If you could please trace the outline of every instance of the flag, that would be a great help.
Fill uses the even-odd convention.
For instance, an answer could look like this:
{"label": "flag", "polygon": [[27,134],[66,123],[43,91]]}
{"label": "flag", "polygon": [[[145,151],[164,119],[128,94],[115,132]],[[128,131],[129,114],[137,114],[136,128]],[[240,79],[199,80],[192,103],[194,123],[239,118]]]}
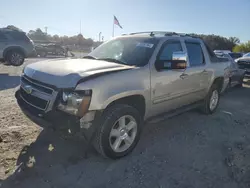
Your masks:
{"label": "flag", "polygon": [[117,25],[122,29],[122,27],[119,22],[118,20],[114,15],[114,24]]}

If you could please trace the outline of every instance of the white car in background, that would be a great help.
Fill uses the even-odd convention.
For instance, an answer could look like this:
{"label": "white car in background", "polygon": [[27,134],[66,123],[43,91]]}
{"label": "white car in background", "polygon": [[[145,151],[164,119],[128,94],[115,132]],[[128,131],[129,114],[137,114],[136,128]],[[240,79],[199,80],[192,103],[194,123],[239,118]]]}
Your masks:
{"label": "white car in background", "polygon": [[250,52],[245,54],[244,53],[243,57],[239,58],[234,61],[236,61],[239,68],[245,70],[247,75],[249,75],[250,73]]}
{"label": "white car in background", "polygon": [[218,53],[218,52],[214,54],[218,55],[216,56],[222,58],[226,58],[230,61],[229,70],[230,73],[229,78],[229,82],[228,86],[229,88],[232,87],[237,86],[241,87],[243,84],[243,80],[245,76],[245,71],[244,69],[240,69],[238,65],[234,59],[229,55],[231,54],[225,53],[220,53],[222,52]]}

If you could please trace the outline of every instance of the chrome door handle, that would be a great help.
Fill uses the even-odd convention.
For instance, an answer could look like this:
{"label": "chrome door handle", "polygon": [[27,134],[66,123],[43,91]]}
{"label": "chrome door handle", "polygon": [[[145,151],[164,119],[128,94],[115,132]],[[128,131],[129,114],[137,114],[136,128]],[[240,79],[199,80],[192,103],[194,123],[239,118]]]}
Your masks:
{"label": "chrome door handle", "polygon": [[202,73],[207,74],[208,74],[208,71],[207,70],[203,70]]}
{"label": "chrome door handle", "polygon": [[181,80],[182,79],[186,79],[184,78],[189,77],[187,76],[189,75],[184,73],[180,75]]}

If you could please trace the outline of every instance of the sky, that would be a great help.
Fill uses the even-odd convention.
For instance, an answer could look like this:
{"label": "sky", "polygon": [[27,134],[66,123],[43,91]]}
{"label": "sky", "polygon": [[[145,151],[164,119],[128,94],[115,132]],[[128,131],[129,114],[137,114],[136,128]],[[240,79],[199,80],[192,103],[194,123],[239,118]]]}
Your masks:
{"label": "sky", "polygon": [[67,35],[70,36],[82,33],[85,38],[91,38],[98,41],[99,31],[104,36],[104,40],[112,38],[113,22],[113,15],[116,16],[123,28],[121,29],[115,25],[115,36],[127,33],[143,31],[168,31],[188,33],[209,34],[221,35],[227,37],[234,36],[239,38],[243,42],[250,40],[250,0],[125,0],[66,0],[1,0],[0,23],[0,28],[9,25],[14,25],[20,28],[26,32],[33,29],[40,28],[44,31],[46,26],[49,34]]}

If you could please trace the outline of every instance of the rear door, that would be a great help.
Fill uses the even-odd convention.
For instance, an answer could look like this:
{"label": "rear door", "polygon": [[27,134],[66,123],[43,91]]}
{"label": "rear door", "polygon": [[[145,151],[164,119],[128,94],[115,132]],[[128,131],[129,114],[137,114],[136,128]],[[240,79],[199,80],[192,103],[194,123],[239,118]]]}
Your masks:
{"label": "rear door", "polygon": [[203,99],[205,97],[206,93],[209,83],[209,71],[208,71],[206,62],[205,57],[203,52],[203,48],[200,42],[199,41],[191,40],[186,40],[185,43],[186,50],[188,54],[188,58],[189,66],[186,70],[185,73],[189,83],[190,83],[190,99],[193,102]]}
{"label": "rear door", "polygon": [[4,33],[0,31],[0,58],[3,58],[3,53],[5,48],[7,47],[8,43],[7,44],[8,40]]}

